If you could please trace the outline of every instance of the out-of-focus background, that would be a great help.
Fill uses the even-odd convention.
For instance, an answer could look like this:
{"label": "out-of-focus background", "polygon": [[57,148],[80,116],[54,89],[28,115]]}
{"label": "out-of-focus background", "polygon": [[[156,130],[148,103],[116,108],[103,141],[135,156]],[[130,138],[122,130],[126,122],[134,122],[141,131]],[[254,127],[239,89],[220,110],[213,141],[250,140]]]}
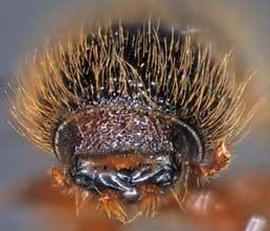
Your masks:
{"label": "out-of-focus background", "polygon": [[[213,36],[213,42],[214,46],[220,42],[222,49],[227,50],[232,49],[235,54],[235,64],[241,76],[247,76],[255,72],[247,98],[250,105],[260,100],[259,110],[247,136],[236,147],[232,164],[222,177],[234,174],[249,172],[255,169],[270,169],[270,103],[269,99],[270,93],[270,67],[269,63],[270,57],[270,0],[263,0],[189,1],[171,1],[158,6],[163,1],[150,1],[149,5],[145,3],[145,7],[149,7],[154,14],[161,12],[162,17],[168,16],[174,25],[189,26],[205,34],[209,37]],[[55,160],[49,155],[38,150],[16,133],[9,124],[12,94],[8,83],[15,81],[17,65],[28,52],[39,46],[52,35],[66,28],[68,24],[73,25],[76,20],[82,19],[84,14],[90,20],[106,8],[116,17],[122,14],[135,14],[136,10],[131,6],[134,5],[143,11],[143,6],[139,6],[137,1],[125,1],[132,4],[124,10],[114,8],[115,1],[88,1],[56,0],[0,0],[0,7],[0,193],[4,194],[11,189],[21,186],[46,174],[51,166],[55,164]],[[39,218],[34,220],[30,217],[37,209],[21,206],[1,206],[3,198],[0,202],[0,229],[13,231],[30,230],[48,230]],[[157,222],[149,228],[162,230],[161,224]],[[134,230],[144,230],[144,226],[139,224]],[[179,230],[172,225],[171,230]],[[188,230],[200,230],[193,227]]]}

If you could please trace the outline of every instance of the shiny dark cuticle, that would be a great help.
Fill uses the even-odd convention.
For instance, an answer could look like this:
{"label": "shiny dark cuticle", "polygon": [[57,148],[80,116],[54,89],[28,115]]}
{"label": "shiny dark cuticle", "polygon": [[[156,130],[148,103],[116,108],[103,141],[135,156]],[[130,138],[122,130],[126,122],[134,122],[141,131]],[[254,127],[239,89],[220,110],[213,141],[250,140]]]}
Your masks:
{"label": "shiny dark cuticle", "polygon": [[75,160],[70,170],[70,175],[75,184],[83,188],[92,192],[97,193],[107,189],[112,189],[116,191],[127,201],[134,201],[139,199],[140,195],[136,187],[143,184],[154,184],[160,186],[163,190],[172,185],[178,180],[180,173],[180,167],[170,162],[164,163],[160,163],[154,168],[151,166],[146,166],[138,169],[132,170],[126,170],[114,171],[116,170],[104,171],[98,170],[89,164],[82,163],[78,160]]}

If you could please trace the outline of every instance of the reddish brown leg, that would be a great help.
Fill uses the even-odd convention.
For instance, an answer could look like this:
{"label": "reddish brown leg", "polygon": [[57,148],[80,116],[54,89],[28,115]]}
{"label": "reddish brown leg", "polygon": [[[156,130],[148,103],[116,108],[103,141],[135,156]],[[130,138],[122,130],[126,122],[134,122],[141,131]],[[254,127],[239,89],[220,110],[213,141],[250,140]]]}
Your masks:
{"label": "reddish brown leg", "polygon": [[120,201],[117,193],[111,190],[107,190],[107,191],[102,192],[97,200],[97,204],[96,209],[100,212],[105,214],[109,219],[111,218],[116,219],[123,223],[125,223],[126,219],[127,219],[127,215],[124,207]]}
{"label": "reddish brown leg", "polygon": [[[218,181],[207,189],[203,190],[192,190],[187,194],[183,205],[186,213],[182,213],[174,199],[170,200],[165,207],[161,209],[159,215],[156,219],[151,219],[148,224],[145,224],[145,230],[150,229],[153,222],[168,227],[168,230],[185,230],[185,224],[191,224],[191,227],[199,227],[198,230],[240,231],[253,229],[246,229],[255,221],[257,221],[257,226],[262,227],[252,230],[269,230],[270,212],[269,194],[270,182],[270,172],[250,172],[242,176],[236,176]],[[75,217],[75,208],[74,200],[67,195],[59,192],[59,188],[51,187],[51,179],[45,178],[32,182],[25,188],[15,188],[11,191],[9,196],[13,196],[11,202],[13,206],[24,204],[24,206],[29,205],[31,209],[35,206],[47,207],[49,211],[48,215],[37,218],[48,224],[52,224],[58,228],[52,230],[67,230],[59,228],[59,225],[64,224],[68,221],[74,226],[74,231],[83,231],[94,230],[107,231],[130,230],[129,226],[124,226],[113,219],[105,219],[98,216],[97,212],[87,205],[82,210],[79,217]],[[138,220],[138,229],[135,229],[136,222],[133,223],[133,230],[142,230],[140,220]],[[34,213],[29,222],[41,215],[34,212]],[[166,230],[161,228],[160,230]]]}
{"label": "reddish brown leg", "polygon": [[196,176],[200,179],[204,179],[210,176],[212,176],[219,172],[228,166],[228,165],[230,161],[231,155],[227,149],[225,143],[222,141],[218,143],[215,149],[216,150],[214,153],[213,160],[211,164],[191,164],[192,169]]}
{"label": "reddish brown leg", "polygon": [[143,215],[147,217],[154,217],[155,214],[161,204],[162,192],[158,186],[154,185],[144,185],[142,186],[141,186],[140,190],[142,197],[142,199],[139,208],[139,212]]}

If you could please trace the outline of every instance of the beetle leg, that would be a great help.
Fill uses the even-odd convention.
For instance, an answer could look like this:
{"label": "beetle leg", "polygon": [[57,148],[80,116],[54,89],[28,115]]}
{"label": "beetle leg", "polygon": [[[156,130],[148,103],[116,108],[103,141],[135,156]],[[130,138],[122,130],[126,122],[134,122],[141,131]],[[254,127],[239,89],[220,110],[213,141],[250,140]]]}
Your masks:
{"label": "beetle leg", "polygon": [[226,147],[225,143],[220,141],[213,156],[213,159],[210,164],[208,163],[191,164],[192,169],[196,176],[201,179],[205,179],[210,176],[212,176],[221,171],[228,166],[229,163],[231,158],[231,155]]}

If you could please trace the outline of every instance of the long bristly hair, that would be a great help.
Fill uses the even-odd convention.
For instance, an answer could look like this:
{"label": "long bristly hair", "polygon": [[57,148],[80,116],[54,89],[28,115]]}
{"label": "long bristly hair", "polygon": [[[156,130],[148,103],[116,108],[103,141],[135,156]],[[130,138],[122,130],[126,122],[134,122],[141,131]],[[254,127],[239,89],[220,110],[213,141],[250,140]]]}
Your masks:
{"label": "long bristly hair", "polygon": [[46,46],[43,51],[35,54],[28,62],[20,74],[20,85],[17,89],[17,96],[16,103],[12,111],[13,116],[18,121],[20,132],[42,149],[52,153],[52,137],[58,124],[69,118],[69,116],[90,106],[113,103],[113,98],[118,98],[136,101],[139,106],[161,111],[168,114],[172,114],[194,127],[203,139],[206,149],[212,149],[215,142],[221,139],[230,144],[236,141],[251,117],[246,111],[243,100],[243,93],[247,82],[237,85],[229,68],[230,53],[222,59],[218,59],[212,56],[210,45],[205,47],[195,41],[191,33],[171,30],[167,35],[158,23],[154,25],[149,19],[137,30],[128,29],[126,25],[119,23],[113,26],[109,24],[104,27],[91,30],[81,29],[74,37],[61,38],[53,45]]}

